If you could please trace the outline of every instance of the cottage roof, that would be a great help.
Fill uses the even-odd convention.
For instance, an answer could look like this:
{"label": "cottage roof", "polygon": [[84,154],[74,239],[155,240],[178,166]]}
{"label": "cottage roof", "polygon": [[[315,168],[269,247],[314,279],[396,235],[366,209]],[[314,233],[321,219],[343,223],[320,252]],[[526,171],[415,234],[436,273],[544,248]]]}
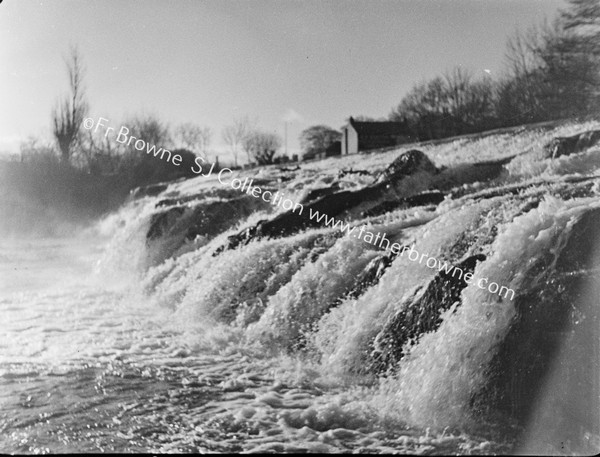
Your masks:
{"label": "cottage roof", "polygon": [[404,135],[407,131],[407,125],[403,122],[373,121],[356,121],[351,118],[349,123],[352,125],[359,135]]}

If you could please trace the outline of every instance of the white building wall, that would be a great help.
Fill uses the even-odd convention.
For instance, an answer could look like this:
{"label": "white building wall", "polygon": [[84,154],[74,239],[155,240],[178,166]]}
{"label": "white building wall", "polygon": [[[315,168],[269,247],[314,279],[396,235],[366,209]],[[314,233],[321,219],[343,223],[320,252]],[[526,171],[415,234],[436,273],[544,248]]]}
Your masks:
{"label": "white building wall", "polygon": [[342,155],[345,155],[358,153],[358,135],[355,129],[349,124],[344,127],[342,134]]}

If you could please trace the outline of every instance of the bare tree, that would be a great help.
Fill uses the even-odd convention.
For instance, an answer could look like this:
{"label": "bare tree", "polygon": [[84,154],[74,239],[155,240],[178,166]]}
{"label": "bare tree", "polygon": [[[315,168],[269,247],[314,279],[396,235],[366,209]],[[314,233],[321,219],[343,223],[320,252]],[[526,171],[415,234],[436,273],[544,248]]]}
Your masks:
{"label": "bare tree", "polygon": [[92,174],[112,174],[118,172],[122,165],[131,162],[128,152],[127,146],[107,136],[102,132],[94,132],[90,130],[84,132],[79,141],[78,154],[74,158],[78,163],[79,167],[85,169]]}
{"label": "bare tree", "polygon": [[273,159],[277,151],[281,146],[282,142],[280,137],[278,135],[271,133],[259,131],[254,131],[245,136],[243,143],[243,147],[247,154],[255,160],[260,165],[265,165],[273,163]]}
{"label": "bare tree", "polygon": [[205,158],[208,157],[209,148],[212,140],[212,130],[208,127],[203,127],[200,131],[200,149],[201,153]]}
{"label": "bare tree", "polygon": [[542,63],[539,58],[538,53],[538,49],[542,47],[543,38],[542,37],[542,30],[537,26],[532,26],[525,32],[517,30],[513,36],[508,41],[506,47],[505,59],[508,70],[513,77],[519,77],[533,73]]}
{"label": "bare tree", "polygon": [[129,126],[131,129],[130,135],[142,140],[157,147],[168,147],[172,140],[171,137],[169,126],[161,120],[155,115],[150,114],[150,115],[137,116],[127,121],[125,125]]}
{"label": "bare tree", "polygon": [[[222,137],[224,141],[230,148],[231,152],[234,157],[235,166],[239,165],[238,164],[239,147],[243,147],[244,140],[251,130],[251,123],[247,117],[233,119],[233,123],[225,127],[222,132]],[[251,154],[246,150],[249,163],[251,160]]]}
{"label": "bare tree", "polygon": [[175,132],[175,136],[178,141],[183,148],[188,149],[192,151],[196,150],[200,141],[200,129],[201,129],[198,125],[191,123],[183,123],[176,128]]}
{"label": "bare tree", "polygon": [[88,105],[85,98],[85,92],[83,84],[84,69],[81,56],[77,48],[73,47],[66,62],[68,73],[70,94],[58,103],[52,114],[53,134],[58,144],[61,154],[61,160],[66,164],[70,159],[72,151],[79,137],[80,129],[81,124],[88,111]]}
{"label": "bare tree", "polygon": [[548,23],[538,26],[532,26],[526,32],[518,31],[509,39],[505,55],[506,75],[498,82],[498,115],[503,124],[507,125],[542,120],[544,115],[542,104],[543,94],[547,82],[543,70],[544,64],[539,52],[544,46],[544,35],[548,33]]}
{"label": "bare tree", "polygon": [[448,111],[455,117],[462,117],[465,111],[470,87],[473,76],[471,72],[460,66],[456,66],[453,70],[446,72],[444,76],[445,81],[445,97]]}
{"label": "bare tree", "polygon": [[188,149],[195,153],[200,153],[206,160],[212,137],[212,130],[208,127],[204,127],[191,123],[183,123],[176,129],[175,134],[178,139],[184,148]]}
{"label": "bare tree", "polygon": [[470,71],[461,67],[456,67],[441,77],[436,77],[429,81],[415,85],[389,117],[396,121],[405,122],[413,135],[421,140],[438,138],[484,130],[495,126],[495,87],[490,78],[476,79]]}
{"label": "bare tree", "polygon": [[511,120],[515,123],[563,118],[596,113],[600,97],[600,5],[597,0],[567,0],[569,8],[561,11],[558,17],[550,23],[546,22],[523,33],[519,32],[508,42],[506,59],[509,75],[500,83],[498,100],[500,117]]}
{"label": "bare tree", "polygon": [[600,44],[600,3],[596,0],[567,0],[570,7],[567,11],[561,11],[561,17],[567,30],[577,29],[578,33],[585,35],[589,39],[594,40],[589,44],[597,49]]}

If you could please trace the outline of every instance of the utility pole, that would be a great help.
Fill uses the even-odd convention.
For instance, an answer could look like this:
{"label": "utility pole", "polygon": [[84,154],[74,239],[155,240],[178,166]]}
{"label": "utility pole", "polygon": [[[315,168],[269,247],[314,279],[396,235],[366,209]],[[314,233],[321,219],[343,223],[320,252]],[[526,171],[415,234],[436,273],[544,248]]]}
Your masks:
{"label": "utility pole", "polygon": [[288,151],[288,121],[285,121],[285,154],[287,157]]}

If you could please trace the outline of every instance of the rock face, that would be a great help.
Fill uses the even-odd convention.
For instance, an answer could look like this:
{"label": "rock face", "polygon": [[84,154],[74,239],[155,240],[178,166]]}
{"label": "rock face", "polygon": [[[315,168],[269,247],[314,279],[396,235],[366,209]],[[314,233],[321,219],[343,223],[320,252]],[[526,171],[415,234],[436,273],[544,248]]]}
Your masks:
{"label": "rock face", "polygon": [[445,196],[442,192],[436,191],[429,191],[398,200],[387,200],[362,213],[362,217],[372,217],[387,213],[395,210],[428,205],[437,205],[444,200]]}
{"label": "rock face", "polygon": [[402,154],[376,178],[373,184],[355,191],[343,191],[318,197],[304,205],[302,213],[291,211],[280,214],[273,219],[260,221],[254,226],[248,228],[229,238],[227,243],[216,250],[213,255],[217,255],[224,250],[233,249],[240,245],[244,245],[255,239],[288,236],[311,227],[318,227],[323,226],[325,222],[311,219],[309,215],[317,213],[324,214],[329,218],[337,216],[360,205],[373,206],[377,205],[386,194],[389,187],[394,185],[404,178],[420,171],[431,173],[436,173],[437,169],[423,152],[416,150],[411,150]]}
{"label": "rock face", "polygon": [[161,212],[153,214],[150,221],[150,226],[146,236],[147,241],[159,238],[165,235],[166,233],[184,213],[185,211],[184,207],[173,207]]}
{"label": "rock face", "polygon": [[600,130],[594,130],[567,137],[556,137],[544,146],[544,158],[555,158],[566,155],[569,155],[581,152],[597,144],[600,140]]}
{"label": "rock face", "polygon": [[363,294],[367,289],[378,283],[380,279],[388,268],[389,268],[394,260],[398,255],[390,251],[389,251],[380,255],[369,262],[357,280],[352,290],[348,293],[347,297],[352,298],[357,298]]}
{"label": "rock face", "polygon": [[225,250],[234,249],[238,246],[247,244],[252,240],[264,238],[277,238],[291,235],[311,227],[319,227],[325,225],[323,221],[309,218],[311,213],[325,214],[328,218],[336,216],[344,211],[368,200],[376,199],[381,190],[369,187],[357,191],[345,191],[322,197],[304,207],[302,213],[291,211],[280,214],[270,220],[261,220],[257,224],[229,237],[227,243],[216,250],[214,254],[216,255]]}
{"label": "rock face", "polygon": [[156,207],[157,211],[151,216],[149,228],[146,234],[146,246],[150,248],[149,264],[153,265],[156,261],[162,261],[171,256],[185,243],[195,241],[197,237],[203,237],[206,242],[251,215],[255,210],[264,208],[268,205],[262,201],[251,196],[243,195],[228,200],[191,202],[175,202],[176,206],[167,206],[170,202],[164,200],[157,203]]}
{"label": "rock face", "polygon": [[[270,266],[269,270],[272,275],[269,281],[258,281],[244,278],[234,284],[236,289],[235,299],[219,299],[220,291],[214,289],[217,300],[211,310],[211,316],[224,323],[232,323],[235,319],[241,324],[246,325],[259,320],[270,299],[282,285],[289,282],[297,269],[290,269],[288,264],[293,256],[298,269],[303,265],[314,262],[318,257],[329,250],[336,242],[337,236],[330,234],[315,234],[305,240],[299,245],[280,251],[280,266]],[[305,341],[300,334],[295,334],[291,347],[301,348]],[[291,332],[299,331],[301,320],[293,319],[287,329]]]}
{"label": "rock face", "polygon": [[199,205],[194,209],[191,218],[192,223],[190,224],[185,232],[185,239],[189,241],[194,239],[198,236],[206,236],[210,238],[228,229],[240,220],[242,220],[251,215],[258,206],[259,210],[267,205],[262,205],[262,201],[249,196],[243,196],[229,200],[213,202],[207,204]]}
{"label": "rock face", "polygon": [[438,170],[428,157],[421,151],[415,149],[404,152],[396,159],[383,171],[376,177],[373,184],[376,185],[384,184],[385,185],[392,184],[403,178],[414,174],[420,171],[422,171],[433,174],[437,173]]}
{"label": "rock face", "polygon": [[472,274],[478,262],[484,261],[486,257],[481,253],[467,258],[455,266],[463,271],[462,277],[453,269],[448,273],[444,270],[435,277],[426,287],[419,290],[416,295],[410,299],[410,303],[404,303],[396,313],[391,316],[372,343],[373,349],[367,371],[373,373],[393,372],[396,365],[404,355],[403,346],[410,341],[416,341],[422,334],[434,331],[438,328],[442,321],[440,317],[441,313],[459,301],[462,290],[468,285],[464,278],[467,273]]}
{"label": "rock face", "polygon": [[[598,303],[600,292],[598,273],[600,269],[600,209],[594,209],[585,213],[574,225],[565,244],[546,277],[534,288],[514,298],[518,315],[507,336],[500,345],[491,370],[489,386],[481,395],[482,403],[493,399],[492,408],[503,413],[526,428],[520,444],[525,454],[547,453],[549,444],[560,450],[565,443],[590,443],[590,449],[578,449],[575,453],[590,454],[597,453],[600,446],[600,355],[600,309]],[[536,271],[547,266],[541,264]]]}
{"label": "rock face", "polygon": [[299,202],[303,204],[312,202],[321,198],[327,195],[330,195],[336,192],[340,191],[339,184],[335,183],[332,186],[324,188],[320,188],[314,189],[308,192]]}
{"label": "rock face", "polygon": [[[173,230],[177,225],[181,225],[178,229],[188,242],[199,236],[206,236],[210,238],[227,229],[241,219],[248,217],[254,211],[257,202],[261,202],[248,196],[243,196],[225,201],[203,202],[192,206],[181,205],[169,207],[153,214],[150,221],[150,226],[145,238],[149,241],[162,237],[169,233],[173,235]],[[163,208],[160,201],[156,208]],[[186,221],[182,221],[185,214]]]}
{"label": "rock face", "polygon": [[373,259],[368,263],[356,280],[352,289],[345,295],[336,299],[327,309],[331,309],[340,305],[344,299],[350,298],[355,299],[359,297],[369,288],[377,284],[385,272],[392,264],[397,255],[391,251],[386,251]]}
{"label": "rock face", "polygon": [[131,197],[134,199],[138,199],[143,197],[150,196],[149,197],[158,195],[166,190],[169,184],[167,183],[160,183],[136,188],[131,191]]}

